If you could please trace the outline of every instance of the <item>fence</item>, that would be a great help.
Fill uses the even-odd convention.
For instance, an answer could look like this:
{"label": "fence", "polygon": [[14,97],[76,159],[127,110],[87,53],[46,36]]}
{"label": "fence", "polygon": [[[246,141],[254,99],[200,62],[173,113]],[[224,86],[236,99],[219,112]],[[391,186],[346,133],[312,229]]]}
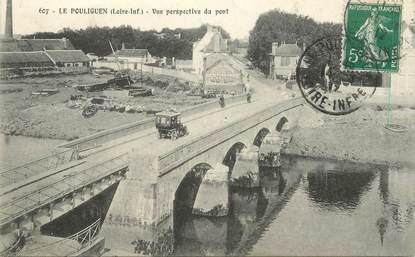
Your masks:
{"label": "fence", "polygon": [[[65,253],[63,251],[62,254],[66,254],[63,256],[67,256],[75,254],[79,252],[84,248],[94,243],[95,239],[100,232],[101,224],[101,220],[100,218],[87,227],[80,231],[72,235],[62,239],[49,244],[44,245],[34,248],[27,250],[18,251],[19,256],[29,256],[34,255],[42,249],[44,250],[53,247],[57,249],[60,249],[59,245],[63,245],[67,248],[69,248],[73,251]],[[74,242],[78,243],[75,246]]]}
{"label": "fence", "polygon": [[78,189],[86,186],[118,171],[125,170],[128,164],[128,158],[127,154],[122,154],[104,162],[85,169],[80,171],[71,173],[63,176],[63,178],[54,181],[41,188],[37,189],[35,185],[31,184],[30,188],[27,189],[22,196],[11,199],[7,194],[0,198],[0,225],[7,223],[16,218],[34,210],[41,206],[48,204]]}
{"label": "fence", "polygon": [[6,171],[0,172],[0,186],[3,187],[10,184],[18,182],[45,171],[56,168],[59,166],[78,159],[78,151],[75,149],[67,149],[62,151],[56,152],[48,156],[41,159],[24,164],[24,165],[13,168]]}

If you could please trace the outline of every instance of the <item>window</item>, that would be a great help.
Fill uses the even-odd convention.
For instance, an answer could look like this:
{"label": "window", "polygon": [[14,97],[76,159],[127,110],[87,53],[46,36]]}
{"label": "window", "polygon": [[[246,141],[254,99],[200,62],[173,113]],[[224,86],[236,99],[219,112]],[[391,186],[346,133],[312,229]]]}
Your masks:
{"label": "window", "polygon": [[166,118],[168,117],[158,117],[158,123],[161,124],[165,125],[169,125],[169,119]]}
{"label": "window", "polygon": [[290,64],[290,57],[281,57],[281,66],[289,66]]}

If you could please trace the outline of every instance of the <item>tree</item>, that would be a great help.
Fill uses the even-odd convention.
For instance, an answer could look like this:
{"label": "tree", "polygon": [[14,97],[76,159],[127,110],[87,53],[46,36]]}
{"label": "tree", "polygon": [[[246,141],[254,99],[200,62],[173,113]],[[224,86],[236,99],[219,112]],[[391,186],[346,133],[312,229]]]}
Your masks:
{"label": "tree", "polygon": [[[69,39],[76,49],[80,49],[87,53],[94,53],[100,56],[106,56],[112,52],[109,42],[110,40],[115,49],[121,49],[123,42],[126,48],[141,48],[148,49],[152,55],[162,57],[174,57],[178,59],[192,59],[193,42],[201,39],[207,30],[207,26],[203,25],[198,28],[183,29],[179,28],[172,30],[168,28],[163,28],[160,32],[168,34],[165,38],[159,38],[154,34],[158,32],[154,30],[142,31],[138,28],[123,25],[118,27],[88,27],[84,29],[74,30],[68,28],[64,28],[60,31],[56,33],[52,32],[39,32],[29,35],[23,36],[23,38],[33,38],[42,39],[61,38],[65,37]],[[229,34],[224,29],[219,28],[224,38],[229,38]],[[176,38],[174,35],[180,33],[181,38]]]}
{"label": "tree", "polygon": [[276,42],[297,43],[300,47],[303,43],[308,45],[319,38],[330,35],[341,33],[341,24],[325,23],[317,23],[307,16],[300,16],[283,12],[279,10],[272,10],[260,15],[253,29],[250,33],[248,52],[248,57],[252,63],[266,74],[269,72],[269,54],[271,51],[272,42]]}

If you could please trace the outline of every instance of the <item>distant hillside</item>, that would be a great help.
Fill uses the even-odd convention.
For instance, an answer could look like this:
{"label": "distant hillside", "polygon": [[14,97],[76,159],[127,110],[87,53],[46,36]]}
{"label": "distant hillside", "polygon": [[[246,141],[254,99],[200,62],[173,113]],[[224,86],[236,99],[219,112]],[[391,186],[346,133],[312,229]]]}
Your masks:
{"label": "distant hillside", "polygon": [[[111,49],[108,42],[111,41],[115,49],[120,49],[123,42],[126,48],[144,48],[149,50],[152,55],[162,57],[175,57],[179,59],[192,59],[192,46],[193,42],[198,40],[203,37],[207,29],[206,25],[203,25],[198,28],[183,29],[179,28],[173,30],[165,28],[159,33],[164,33],[163,39],[156,35],[157,31],[153,30],[147,31],[141,31],[130,26],[108,27],[89,27],[85,29],[73,30],[69,28],[65,28],[60,32],[56,33],[50,32],[40,32],[23,36],[23,38],[35,38],[39,39],[52,38],[61,38],[65,37],[69,39],[76,49],[80,49],[87,53],[94,53],[101,57],[111,53]],[[222,34],[225,38],[229,38],[229,34],[221,28]],[[180,33],[180,39],[174,36]]]}
{"label": "distant hillside", "polygon": [[253,29],[250,33],[248,53],[248,57],[253,64],[267,74],[269,71],[269,59],[268,55],[271,51],[272,42],[276,42],[297,43],[300,47],[304,42],[307,46],[317,39],[329,35],[333,35],[341,33],[342,27],[340,24],[326,23],[318,23],[309,17],[299,16],[295,14],[290,14],[277,10],[272,10],[260,15]]}

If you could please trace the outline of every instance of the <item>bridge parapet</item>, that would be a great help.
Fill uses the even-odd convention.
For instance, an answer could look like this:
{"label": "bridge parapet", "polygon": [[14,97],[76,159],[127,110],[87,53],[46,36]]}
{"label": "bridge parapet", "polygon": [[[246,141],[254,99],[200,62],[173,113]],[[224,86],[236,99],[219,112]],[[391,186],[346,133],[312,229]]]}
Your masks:
{"label": "bridge parapet", "polygon": [[38,160],[33,161],[17,167],[4,171],[0,172],[0,187],[4,187],[11,184],[18,182],[45,171],[56,168],[59,166],[78,159],[78,152],[72,149],[66,149],[62,151],[57,151],[50,155]]}
{"label": "bridge parapet", "polygon": [[[127,154],[123,154],[104,162],[89,167],[78,171],[72,172],[63,176],[49,177],[47,183],[40,181],[35,182],[11,192],[0,197],[0,227],[12,222],[18,218],[50,204],[51,204],[55,201],[93,184],[102,181],[107,177],[115,173],[119,173],[127,169]],[[89,191],[93,194],[95,192]],[[47,207],[50,209],[53,207]]]}
{"label": "bridge parapet", "polygon": [[158,157],[158,164],[159,176],[162,176],[170,171],[182,163],[184,159],[188,159],[201,153],[224,141],[233,137],[273,117],[278,115],[283,112],[301,105],[302,105],[303,101],[302,97],[301,98],[293,99],[288,102],[281,103],[259,112],[249,117],[235,122],[225,127],[223,127],[213,131],[206,135],[197,138],[188,143],[184,144],[169,152]]}

